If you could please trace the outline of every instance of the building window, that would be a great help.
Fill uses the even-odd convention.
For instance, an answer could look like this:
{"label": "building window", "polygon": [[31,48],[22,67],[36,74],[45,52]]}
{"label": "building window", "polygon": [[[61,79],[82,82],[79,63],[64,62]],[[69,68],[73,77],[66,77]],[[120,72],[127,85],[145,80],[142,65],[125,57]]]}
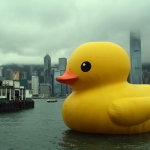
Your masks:
{"label": "building window", "polygon": [[134,50],[134,52],[139,52],[139,50]]}

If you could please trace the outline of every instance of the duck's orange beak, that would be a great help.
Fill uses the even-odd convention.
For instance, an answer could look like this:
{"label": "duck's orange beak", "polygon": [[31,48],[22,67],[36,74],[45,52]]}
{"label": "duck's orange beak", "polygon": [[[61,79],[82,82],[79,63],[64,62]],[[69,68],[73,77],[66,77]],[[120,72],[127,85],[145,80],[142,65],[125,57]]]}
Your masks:
{"label": "duck's orange beak", "polygon": [[61,83],[66,84],[72,85],[73,84],[77,81],[79,77],[71,72],[70,70],[66,70],[64,74],[61,76],[56,77],[56,80]]}

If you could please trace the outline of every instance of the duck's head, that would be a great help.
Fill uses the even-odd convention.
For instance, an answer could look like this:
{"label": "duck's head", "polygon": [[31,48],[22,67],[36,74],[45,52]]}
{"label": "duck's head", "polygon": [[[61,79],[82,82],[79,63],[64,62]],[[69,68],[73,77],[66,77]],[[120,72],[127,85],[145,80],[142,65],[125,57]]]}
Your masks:
{"label": "duck's head", "polygon": [[73,89],[74,90],[79,90],[89,88],[96,86],[100,86],[106,84],[111,84],[117,82],[126,81],[130,70],[130,62],[129,58],[127,54],[123,48],[113,43],[107,42],[89,42],[91,43],[86,43],[80,46],[74,51],[69,59],[66,67],[66,71],[63,75],[56,78],[57,81],[65,84],[69,84]]}

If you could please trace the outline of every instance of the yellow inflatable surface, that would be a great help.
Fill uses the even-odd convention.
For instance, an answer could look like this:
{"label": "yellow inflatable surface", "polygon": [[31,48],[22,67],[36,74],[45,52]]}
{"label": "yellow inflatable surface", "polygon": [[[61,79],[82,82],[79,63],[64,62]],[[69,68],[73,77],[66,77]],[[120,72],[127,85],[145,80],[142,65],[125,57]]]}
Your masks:
{"label": "yellow inflatable surface", "polygon": [[65,123],[70,129],[82,132],[93,133],[116,134],[128,134],[141,133],[150,131],[150,85],[134,84],[130,84],[127,82],[127,78],[130,71],[130,62],[129,58],[127,54],[123,48],[113,43],[107,42],[92,42],[90,43],[86,43],[80,46],[74,51],[69,59],[67,64],[66,71],[63,75],[56,78],[57,81],[62,83],[69,84],[73,91],[65,100],[62,109],[62,115]]}

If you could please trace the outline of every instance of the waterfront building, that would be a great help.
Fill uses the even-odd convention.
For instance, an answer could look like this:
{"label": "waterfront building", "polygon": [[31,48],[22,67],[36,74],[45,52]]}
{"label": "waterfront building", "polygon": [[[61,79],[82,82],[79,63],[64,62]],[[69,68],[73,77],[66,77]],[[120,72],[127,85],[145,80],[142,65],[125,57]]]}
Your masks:
{"label": "waterfront building", "polygon": [[130,82],[134,84],[141,84],[142,82],[142,70],[141,55],[141,45],[140,32],[135,32],[131,31],[130,34],[130,57],[131,65],[130,78]]}
{"label": "waterfront building", "polygon": [[0,77],[3,77],[3,68],[4,67],[0,66]]}
{"label": "waterfront building", "polygon": [[0,82],[2,82],[2,84],[0,86],[0,100],[4,99],[2,100],[4,101],[19,100],[24,100],[28,99],[32,100],[32,90],[27,89],[20,85],[20,81],[8,80],[4,80]]}
{"label": "waterfront building", "polygon": [[6,80],[13,80],[13,70],[9,69],[6,69],[4,72],[4,76]]}
{"label": "waterfront building", "polygon": [[35,95],[38,96],[39,94],[39,77],[37,76],[32,76],[32,87],[34,97]]}
{"label": "waterfront building", "polygon": [[51,84],[51,57],[47,54],[44,58],[44,83],[48,83]]}
{"label": "waterfront building", "polygon": [[59,58],[59,70],[65,71],[66,69],[67,59],[65,58]]}
{"label": "waterfront building", "polygon": [[[28,80],[26,79],[20,79],[20,86],[24,86],[27,90],[28,88]],[[30,89],[31,89],[31,88],[30,87]]]}
{"label": "waterfront building", "polygon": [[5,80],[6,80],[5,77],[0,77],[0,81]]}
{"label": "waterfront building", "polygon": [[[59,65],[60,75],[64,74],[65,70],[66,70],[67,60],[66,58],[59,58]],[[61,95],[65,95],[69,92],[67,92],[68,85],[64,84],[61,84]]]}
{"label": "waterfront building", "polygon": [[52,89],[53,87],[52,92],[53,90],[53,96],[61,95],[61,83],[57,82],[56,79],[57,76],[60,76],[60,70],[53,70],[53,84]]}
{"label": "waterfront building", "polygon": [[44,98],[49,97],[51,94],[51,85],[47,83],[40,83],[39,86],[39,97]]}

